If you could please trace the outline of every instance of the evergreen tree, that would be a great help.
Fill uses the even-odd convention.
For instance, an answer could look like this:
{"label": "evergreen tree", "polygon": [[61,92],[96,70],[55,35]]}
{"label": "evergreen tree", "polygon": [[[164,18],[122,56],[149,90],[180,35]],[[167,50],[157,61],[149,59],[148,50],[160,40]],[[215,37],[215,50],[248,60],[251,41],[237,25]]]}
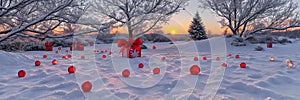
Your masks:
{"label": "evergreen tree", "polygon": [[194,40],[200,40],[207,39],[205,28],[203,25],[202,20],[198,12],[197,12],[194,18],[193,19],[192,23],[189,28],[188,33],[189,31],[190,37]]}

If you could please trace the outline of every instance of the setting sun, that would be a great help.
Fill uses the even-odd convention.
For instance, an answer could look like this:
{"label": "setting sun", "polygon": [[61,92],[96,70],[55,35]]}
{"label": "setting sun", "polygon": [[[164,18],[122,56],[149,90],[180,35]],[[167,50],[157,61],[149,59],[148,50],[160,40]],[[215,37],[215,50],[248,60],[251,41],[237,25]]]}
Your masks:
{"label": "setting sun", "polygon": [[176,34],[176,30],[172,29],[174,30],[170,30],[170,34]]}

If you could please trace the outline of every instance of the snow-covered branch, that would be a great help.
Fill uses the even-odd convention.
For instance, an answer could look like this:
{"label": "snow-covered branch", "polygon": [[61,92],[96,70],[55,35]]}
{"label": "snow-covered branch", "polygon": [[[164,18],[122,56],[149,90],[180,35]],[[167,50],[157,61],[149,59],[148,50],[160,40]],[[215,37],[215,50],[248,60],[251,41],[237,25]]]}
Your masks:
{"label": "snow-covered branch", "polygon": [[1,21],[0,27],[6,26],[6,29],[0,28],[0,33],[5,35],[0,36],[0,42],[5,40],[10,37],[17,34],[18,33],[24,33],[24,31],[26,31],[36,33],[43,35],[47,34],[48,33],[63,23],[76,23],[77,21],[80,17],[84,10],[85,9],[81,7],[80,2],[82,0],[5,0],[3,1],[1,0],[1,7],[4,8],[0,10],[0,23]]}
{"label": "snow-covered branch", "polygon": [[92,4],[95,9],[97,9],[96,13],[102,15],[105,20],[114,21],[114,25],[122,26],[126,26],[129,36],[129,37],[133,37],[134,35],[138,36],[146,33],[157,27],[161,25],[157,23],[163,22],[167,22],[169,20],[170,16],[179,11],[181,7],[182,8],[185,7],[188,0],[103,0],[99,1],[95,1]]}
{"label": "snow-covered branch", "polygon": [[298,27],[300,24],[299,14],[297,10],[298,6],[297,3],[293,2],[293,0],[198,0],[201,1],[201,7],[208,8],[212,10],[214,12],[220,17],[221,17],[221,21],[219,21],[223,27],[227,27],[231,30],[233,34],[243,36],[245,32],[246,33],[250,33],[267,30],[278,30],[291,28]]}

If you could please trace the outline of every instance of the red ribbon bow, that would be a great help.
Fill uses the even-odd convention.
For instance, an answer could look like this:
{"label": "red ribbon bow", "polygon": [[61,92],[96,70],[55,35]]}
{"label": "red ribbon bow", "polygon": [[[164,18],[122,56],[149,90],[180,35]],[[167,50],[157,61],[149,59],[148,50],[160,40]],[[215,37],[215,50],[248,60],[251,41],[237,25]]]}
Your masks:
{"label": "red ribbon bow", "polygon": [[135,40],[133,38],[129,38],[127,42],[125,39],[119,39],[117,42],[118,47],[120,47],[121,48],[119,53],[122,53],[123,56],[123,52],[127,49],[134,48],[138,50],[141,50],[140,46],[138,46],[143,44],[143,43],[142,39],[138,38]]}

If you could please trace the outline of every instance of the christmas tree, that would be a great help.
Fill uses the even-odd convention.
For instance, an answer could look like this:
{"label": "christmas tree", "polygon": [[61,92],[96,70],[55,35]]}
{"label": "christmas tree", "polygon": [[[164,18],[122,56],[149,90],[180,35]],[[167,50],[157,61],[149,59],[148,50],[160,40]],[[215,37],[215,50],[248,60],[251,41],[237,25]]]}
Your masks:
{"label": "christmas tree", "polygon": [[200,40],[207,39],[205,28],[203,25],[201,17],[200,18],[198,11],[193,19],[192,24],[190,26],[188,31],[190,35],[191,39],[196,40]]}

